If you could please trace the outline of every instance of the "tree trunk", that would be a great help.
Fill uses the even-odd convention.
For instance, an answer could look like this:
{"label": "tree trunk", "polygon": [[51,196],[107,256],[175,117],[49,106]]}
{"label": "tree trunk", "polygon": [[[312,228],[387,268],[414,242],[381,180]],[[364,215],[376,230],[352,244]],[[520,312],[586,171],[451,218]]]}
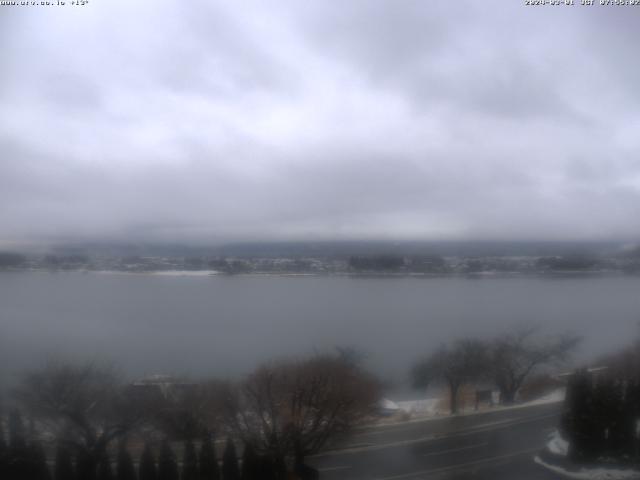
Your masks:
{"label": "tree trunk", "polygon": [[287,476],[287,468],[285,459],[279,454],[274,458],[274,477],[278,480],[286,480]]}
{"label": "tree trunk", "polygon": [[450,413],[453,415],[458,413],[458,395],[459,385],[451,384],[450,385]]}
{"label": "tree trunk", "polygon": [[515,401],[516,390],[507,388],[502,388],[500,391],[500,403],[503,405],[510,405],[514,403]]}
{"label": "tree trunk", "polygon": [[301,449],[300,449],[296,447],[294,455],[294,469],[297,471],[298,468],[303,466],[304,464],[305,457]]}

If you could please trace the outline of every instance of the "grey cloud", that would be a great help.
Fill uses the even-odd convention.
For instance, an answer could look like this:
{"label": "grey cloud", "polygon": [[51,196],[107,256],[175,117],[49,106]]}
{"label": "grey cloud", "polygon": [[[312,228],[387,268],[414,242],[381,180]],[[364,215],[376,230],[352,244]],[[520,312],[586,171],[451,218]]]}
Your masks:
{"label": "grey cloud", "polygon": [[[252,35],[251,26],[244,22],[241,16],[233,14],[219,4],[201,1],[196,1],[185,5],[175,22],[179,25],[181,35],[170,39],[163,50],[155,56],[154,71],[158,74],[153,78],[180,92],[200,91],[209,95],[239,95],[255,89],[277,90],[286,88],[292,81],[290,77],[292,72],[269,51],[269,41]],[[172,60],[167,62],[166,54]]]}
{"label": "grey cloud", "polygon": [[[545,19],[531,20],[522,8],[494,3],[482,6],[475,2],[458,2],[454,5],[437,2],[404,2],[400,5],[394,2],[375,1],[371,2],[351,2],[342,8],[329,4],[302,17],[306,23],[300,28],[318,50],[325,51],[348,64],[357,64],[375,86],[399,90],[426,109],[438,103],[457,104],[464,108],[492,114],[518,117],[535,115],[579,117],[555,88],[563,76],[539,59],[556,56],[558,49],[563,47],[562,38]],[[512,18],[506,19],[498,7],[510,13]],[[531,51],[541,52],[531,55]]]}
{"label": "grey cloud", "polygon": [[76,109],[98,109],[102,108],[102,98],[98,86],[88,79],[76,74],[69,74],[62,72],[52,73],[41,80],[41,84],[38,89],[41,94],[42,100],[54,103],[57,107],[68,111]]}
{"label": "grey cloud", "polygon": [[[635,208],[640,188],[638,152],[635,79],[640,65],[630,49],[637,35],[623,10],[534,10],[501,2],[381,2],[247,2],[242,7],[224,2],[144,2],[135,6],[116,0],[87,7],[80,18],[59,10],[51,17],[37,9],[12,12],[11,35],[5,36],[0,117],[0,216],[3,226],[0,242],[65,238],[138,239],[205,242],[266,238],[567,238],[633,237],[640,234]],[[615,32],[622,44],[612,51],[597,40]]]}

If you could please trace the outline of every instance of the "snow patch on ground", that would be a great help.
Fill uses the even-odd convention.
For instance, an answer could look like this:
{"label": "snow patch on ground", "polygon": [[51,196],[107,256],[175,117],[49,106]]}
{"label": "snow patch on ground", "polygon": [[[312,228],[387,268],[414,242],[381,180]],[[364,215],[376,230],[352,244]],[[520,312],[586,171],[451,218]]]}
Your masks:
{"label": "snow patch on ground", "polygon": [[[449,415],[448,403],[444,397],[436,397],[417,400],[398,401],[394,401],[387,399],[380,405],[383,418],[379,418],[370,426],[385,426],[397,424],[415,423],[433,420]],[[473,415],[517,409],[546,404],[557,403],[563,401],[565,396],[565,389],[561,388],[535,400],[506,406],[502,405],[495,405],[489,408],[485,407],[477,411],[472,407],[461,410],[458,415],[461,416]]]}
{"label": "snow patch on ground", "polygon": [[546,395],[534,400],[525,403],[522,405],[535,405],[548,403],[552,403],[564,401],[566,392],[566,388],[560,388]]}
{"label": "snow patch on ground", "polygon": [[[448,413],[448,403],[441,397],[407,401],[397,401],[393,402],[399,409],[404,411],[413,415],[426,416],[444,415]],[[565,399],[565,388],[560,388],[548,394],[532,401],[506,406],[496,404],[488,410],[484,409],[479,412],[476,412],[472,406],[460,412],[465,415],[477,413],[482,413],[486,411],[496,411],[500,410],[522,408],[526,407],[561,402]]]}
{"label": "snow patch on ground", "polygon": [[438,398],[429,398],[425,399],[408,401],[403,401],[395,402],[400,409],[408,413],[413,414],[428,415],[426,416],[435,415],[440,413],[437,408],[438,404],[442,401]]}
{"label": "snow patch on ground", "polygon": [[560,434],[556,429],[555,431],[550,434],[549,440],[546,446],[547,450],[551,453],[558,456],[566,457],[568,453],[569,444]]}
{"label": "snow patch on ground", "polygon": [[534,456],[534,461],[541,466],[558,474],[566,478],[570,478],[580,480],[625,480],[640,479],[640,471],[631,469],[597,468],[581,468],[577,470],[568,470],[556,465],[549,464],[543,460],[538,456]]}
{"label": "snow patch on ground", "polygon": [[[549,439],[545,447],[545,451],[538,456],[534,457],[534,461],[545,468],[567,478],[582,480],[623,480],[640,479],[640,471],[632,468],[621,468],[614,466],[583,467],[575,468],[567,460],[569,448],[569,442],[562,437],[559,431],[555,430],[549,435]],[[610,461],[616,461],[611,458]]]}
{"label": "snow patch on ground", "polygon": [[386,410],[394,411],[399,409],[400,408],[397,403],[394,402],[386,398],[383,398],[379,403],[379,407]]}

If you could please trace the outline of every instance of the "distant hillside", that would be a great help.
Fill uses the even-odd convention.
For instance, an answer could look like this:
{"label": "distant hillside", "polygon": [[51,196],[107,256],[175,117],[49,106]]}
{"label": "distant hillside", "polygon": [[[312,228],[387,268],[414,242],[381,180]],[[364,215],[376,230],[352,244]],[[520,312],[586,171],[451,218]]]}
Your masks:
{"label": "distant hillside", "polygon": [[372,241],[325,241],[321,242],[256,242],[234,243],[216,246],[195,246],[176,244],[84,244],[62,245],[52,248],[52,253],[63,255],[148,256],[190,257],[201,256],[266,257],[348,257],[354,255],[379,255],[383,254],[404,255],[477,256],[559,256],[580,254],[585,255],[611,255],[622,251],[623,242],[560,242],[454,241],[424,242],[414,241],[394,242]]}

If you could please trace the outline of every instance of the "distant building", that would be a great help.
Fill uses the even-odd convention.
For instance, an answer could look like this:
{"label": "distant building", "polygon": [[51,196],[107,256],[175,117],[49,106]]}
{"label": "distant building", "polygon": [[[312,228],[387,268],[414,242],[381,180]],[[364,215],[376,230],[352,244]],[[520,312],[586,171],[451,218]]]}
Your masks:
{"label": "distant building", "polygon": [[[582,370],[583,371],[595,378],[599,377],[604,374],[607,369],[608,371],[608,366],[601,366],[597,367],[593,367]],[[557,378],[562,379],[567,379],[572,376],[576,374],[579,370],[574,371],[561,373],[556,375]]]}
{"label": "distant building", "polygon": [[192,382],[188,382],[173,376],[164,374],[155,374],[143,378],[132,383],[131,387],[138,390],[152,393],[157,392],[164,398],[174,398],[183,394],[183,393],[195,388],[196,384]]}

